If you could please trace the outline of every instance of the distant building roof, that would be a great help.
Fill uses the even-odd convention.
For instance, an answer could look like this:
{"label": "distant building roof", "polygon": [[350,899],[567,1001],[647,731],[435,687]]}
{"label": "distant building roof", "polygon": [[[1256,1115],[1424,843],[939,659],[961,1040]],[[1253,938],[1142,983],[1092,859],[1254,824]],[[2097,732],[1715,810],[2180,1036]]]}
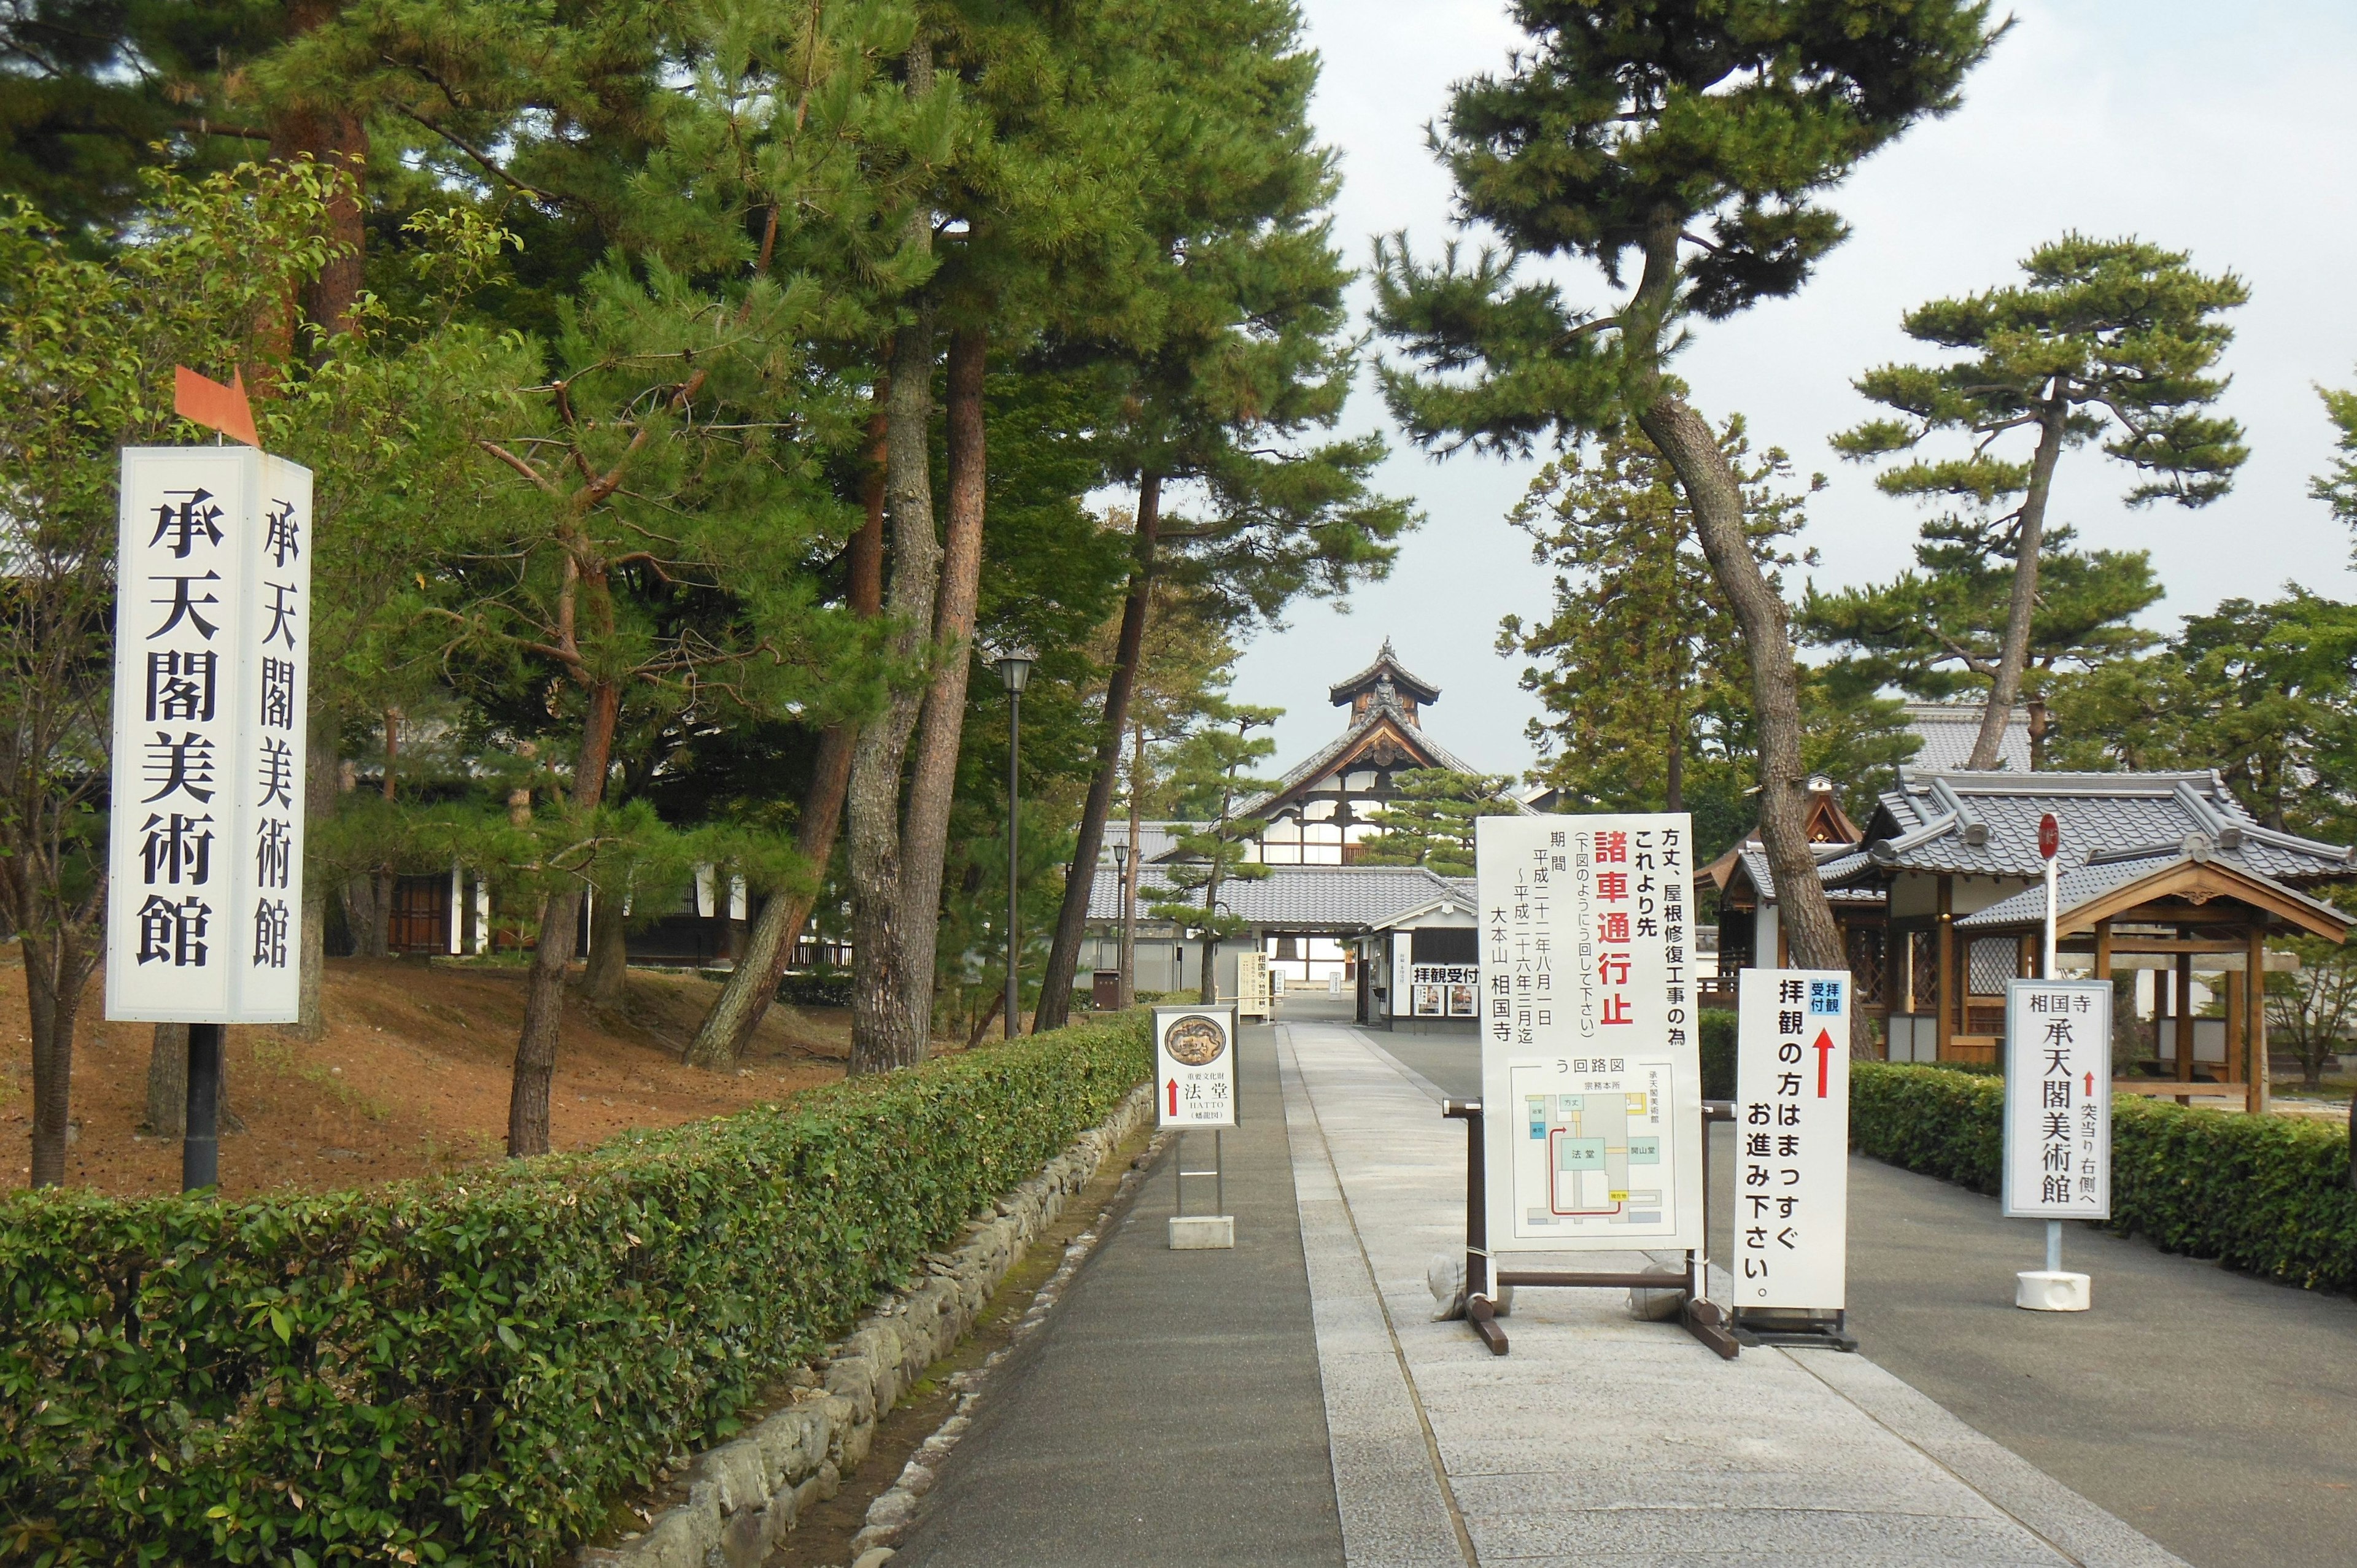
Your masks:
{"label": "distant building roof", "polygon": [[[1239,807],[1239,816],[1256,817],[1308,788],[1339,766],[1352,760],[1362,748],[1373,751],[1388,737],[1417,766],[1475,774],[1480,770],[1431,738],[1394,703],[1380,702],[1372,704],[1343,734],[1286,772],[1273,789]],[[1390,737],[1377,735],[1388,727]],[[1523,814],[1537,814],[1523,806]]]}
{"label": "distant building roof", "polygon": [[[1471,881],[1448,878],[1423,867],[1308,865],[1278,865],[1266,877],[1222,884],[1220,901],[1237,917],[1256,926],[1355,932],[1382,926],[1400,916],[1446,897],[1475,908]],[[1093,880],[1087,919],[1108,923],[1120,918],[1120,882],[1113,867],[1100,866]],[[1137,897],[1141,919],[1154,901],[1172,896],[1166,867],[1148,863],[1140,877]]]}
{"label": "distant building roof", "polygon": [[[2104,912],[2089,907],[2137,884],[2160,880],[2169,873],[2197,866],[2215,866],[2235,876],[2224,886],[2273,896],[2298,924],[2333,938],[2345,931],[2351,918],[2334,907],[2280,881],[2252,870],[2240,855],[2220,851],[2208,838],[2196,834],[2186,846],[2150,855],[2100,860],[2061,871],[2057,877],[2058,929],[2067,931],[2082,922],[2074,918],[2082,910],[2098,918]],[[1958,931],[1974,932],[2034,927],[2045,921],[2045,890],[2042,879],[1996,903],[1954,921]]]}
{"label": "distant building roof", "polygon": [[[1202,825],[1167,820],[1149,820],[1140,822],[1139,843],[1144,860],[1153,861],[1173,851],[1181,833]],[[1107,865],[1113,865],[1114,845],[1127,843],[1129,825],[1125,817],[1107,819],[1098,863]]]}
{"label": "distant building roof", "polygon": [[1332,705],[1348,705],[1361,694],[1378,687],[1387,680],[1394,688],[1407,694],[1415,703],[1425,704],[1437,703],[1438,688],[1406,671],[1397,660],[1390,639],[1386,637],[1374,661],[1364,670],[1329,687],[1329,698]]}
{"label": "distant building roof", "polygon": [[2061,830],[2060,859],[2064,872],[2094,862],[2173,855],[2197,837],[2207,841],[2256,875],[2294,886],[2357,875],[2357,850],[2269,830],[2250,816],[2216,772],[2011,773],[1900,768],[1897,788],[1884,793],[1869,827],[1865,857],[1848,857],[1828,875],[1846,876],[1871,868],[2030,877],[2043,874],[2037,839],[2040,817],[2053,812]]}
{"label": "distant building roof", "polygon": [[[1907,728],[1922,741],[1912,765],[1922,768],[1950,770],[1965,768],[1984,721],[1985,703],[1919,702],[1903,704]],[[2029,709],[2015,707],[1999,741],[1998,769],[2027,773],[2032,769]]]}

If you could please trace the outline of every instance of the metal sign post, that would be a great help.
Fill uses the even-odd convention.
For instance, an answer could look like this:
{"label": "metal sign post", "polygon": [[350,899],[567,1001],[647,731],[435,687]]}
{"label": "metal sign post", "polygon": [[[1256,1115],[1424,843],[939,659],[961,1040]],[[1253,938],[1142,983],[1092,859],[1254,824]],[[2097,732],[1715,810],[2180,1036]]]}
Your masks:
{"label": "metal sign post", "polygon": [[[1738,1353],[1717,1307],[1704,1298],[1704,1111],[1691,993],[1691,822],[1685,813],[1480,818],[1475,827],[1481,929],[1477,1004],[1482,1030],[1483,1098],[1444,1103],[1444,1114],[1467,1121],[1471,1133],[1468,1195],[1467,1319],[1496,1355],[1508,1352],[1491,1292],[1505,1285],[1678,1290],[1684,1326],[1726,1357]],[[1517,1270],[1496,1265],[1501,1252],[1681,1250],[1683,1270],[1627,1273]]]}
{"label": "metal sign post", "polygon": [[[1240,1125],[1236,1068],[1237,1015],[1232,1007],[1178,1006],[1155,1008],[1157,1125],[1174,1132],[1174,1213],[1168,1223],[1168,1246],[1174,1250],[1224,1250],[1234,1246],[1233,1218],[1225,1212],[1222,1131]],[[1189,1217],[1184,1211],[1185,1179],[1208,1176],[1215,1182],[1214,1213]],[[1186,1170],[1186,1133],[1204,1130],[1214,1132],[1214,1165],[1209,1170]]]}
{"label": "metal sign post", "polygon": [[296,1022],[299,1010],[312,477],[308,470],[247,446],[127,448],[122,452],[104,1016],[113,1021],[189,1023],[185,1188],[217,1185],[217,1116],[223,1024]]}
{"label": "metal sign post", "polygon": [[1746,970],[1740,972],[1736,1124],[1737,1163],[1732,1233],[1733,1331],[1744,1343],[1813,1345],[1855,1351],[1857,1341],[1845,1326],[1851,978],[1845,971]]}
{"label": "metal sign post", "polygon": [[2085,1311],[2091,1305],[2089,1276],[2061,1270],[2061,1221],[2064,1219],[2109,1219],[2111,1211],[2111,987],[2108,981],[2014,980],[2007,984],[2007,1062],[2002,1162],[2004,1215],[2047,1220],[2047,1267],[2017,1274],[2017,1306],[2041,1311]]}

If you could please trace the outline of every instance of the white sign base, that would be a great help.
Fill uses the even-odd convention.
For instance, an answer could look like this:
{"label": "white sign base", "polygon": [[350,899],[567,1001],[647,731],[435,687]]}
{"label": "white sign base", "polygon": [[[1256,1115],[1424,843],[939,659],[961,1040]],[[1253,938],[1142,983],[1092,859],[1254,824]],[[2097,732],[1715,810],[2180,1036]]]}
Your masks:
{"label": "white sign base", "polygon": [[1232,1250],[1234,1245],[1234,1222],[1232,1215],[1173,1217],[1168,1220],[1168,1250]]}
{"label": "white sign base", "polygon": [[2026,1310],[2057,1312],[2084,1312],[2091,1308],[2091,1287],[2089,1275],[2069,1272],[2027,1271],[2017,1273],[2016,1306]]}

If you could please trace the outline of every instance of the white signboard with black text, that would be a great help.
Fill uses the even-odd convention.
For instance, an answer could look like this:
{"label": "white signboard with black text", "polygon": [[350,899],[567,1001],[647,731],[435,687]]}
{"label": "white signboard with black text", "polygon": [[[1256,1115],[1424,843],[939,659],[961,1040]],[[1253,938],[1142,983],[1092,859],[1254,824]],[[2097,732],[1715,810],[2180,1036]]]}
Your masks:
{"label": "white signboard with black text", "polygon": [[2111,1213],[2111,984],[2106,981],[2052,981],[2015,979],[2007,986],[2006,1087],[2002,1164],[2004,1215],[2010,1218],[2109,1219]]}
{"label": "white signboard with black text", "polygon": [[242,446],[124,449],[120,496],[105,1009],[109,1020],[208,1023],[284,1023],[298,1017],[313,477],[307,469]]}
{"label": "white signboard with black text", "polygon": [[1685,813],[1480,818],[1475,826],[1481,940],[1478,1004],[1482,1047],[1488,1245],[1492,1251],[1700,1248],[1702,1244],[1701,1087],[1691,987],[1691,823]]}
{"label": "white signboard with black text", "polygon": [[1740,972],[1736,1101],[1737,1160],[1732,1233],[1735,1306],[1840,1309],[1846,1306],[1850,975],[1844,971],[1747,970]]}
{"label": "white signboard with black text", "polygon": [[1235,1015],[1224,1007],[1164,1006],[1155,1008],[1157,1126],[1185,1130],[1231,1129],[1238,1125],[1235,1056]]}

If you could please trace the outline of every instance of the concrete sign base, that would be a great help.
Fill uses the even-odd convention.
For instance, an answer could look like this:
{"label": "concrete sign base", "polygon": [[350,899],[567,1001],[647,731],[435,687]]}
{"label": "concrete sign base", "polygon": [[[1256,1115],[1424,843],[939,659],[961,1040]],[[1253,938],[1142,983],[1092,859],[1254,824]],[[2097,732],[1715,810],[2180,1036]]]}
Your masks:
{"label": "concrete sign base", "polygon": [[2026,1310],[2057,1312],[2083,1312],[2091,1309],[2090,1278],[2087,1274],[2056,1271],[2026,1271],[2017,1273],[2016,1306]]}
{"label": "concrete sign base", "polygon": [[1168,1246],[1170,1250],[1232,1250],[1234,1246],[1234,1221],[1232,1216],[1206,1216],[1172,1217],[1168,1221]]}

